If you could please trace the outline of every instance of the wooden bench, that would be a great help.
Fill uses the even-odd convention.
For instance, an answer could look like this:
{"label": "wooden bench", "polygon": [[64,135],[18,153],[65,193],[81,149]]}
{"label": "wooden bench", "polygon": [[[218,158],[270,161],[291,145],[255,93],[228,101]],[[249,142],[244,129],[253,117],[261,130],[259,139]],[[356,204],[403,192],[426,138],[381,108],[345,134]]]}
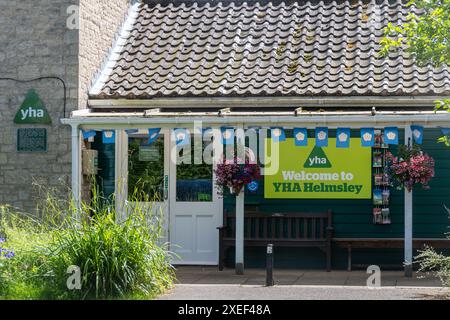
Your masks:
{"label": "wooden bench", "polygon": [[[276,247],[316,247],[326,252],[326,270],[331,272],[331,244],[333,232],[332,221],[332,210],[324,213],[308,213],[294,212],[274,213],[245,209],[244,220],[244,247],[264,247],[271,243]],[[235,215],[230,215],[224,210],[224,226],[218,227],[219,233],[219,270],[223,270],[227,249],[235,246],[235,238],[236,222]]]}
{"label": "wooden bench", "polygon": [[[352,266],[352,249],[377,248],[384,248],[399,249],[404,248],[404,238],[334,238],[333,241],[338,247],[345,248],[347,249],[347,270],[351,272]],[[450,239],[426,238],[413,238],[413,248],[422,248],[427,245],[434,248],[450,248]]]}

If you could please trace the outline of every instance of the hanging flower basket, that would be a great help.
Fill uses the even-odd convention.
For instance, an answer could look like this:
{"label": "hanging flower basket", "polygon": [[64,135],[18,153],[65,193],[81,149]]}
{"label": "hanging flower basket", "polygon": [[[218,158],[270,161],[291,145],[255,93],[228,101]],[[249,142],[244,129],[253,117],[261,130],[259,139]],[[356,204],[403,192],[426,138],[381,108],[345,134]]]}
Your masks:
{"label": "hanging flower basket", "polygon": [[413,147],[399,146],[398,156],[397,157],[388,152],[387,155],[387,172],[393,185],[398,189],[406,188],[410,193],[415,185],[420,184],[425,190],[430,188],[428,184],[430,180],[434,177],[434,167],[435,163],[433,158],[422,151],[418,145],[414,145]]}
{"label": "hanging flower basket", "polygon": [[216,183],[219,189],[219,193],[223,195],[224,188],[229,188],[231,194],[239,195],[243,188],[248,184],[255,180],[260,179],[260,169],[258,165],[250,163],[247,161],[243,164],[236,158],[233,160],[228,160],[218,164],[215,170],[216,179]]}

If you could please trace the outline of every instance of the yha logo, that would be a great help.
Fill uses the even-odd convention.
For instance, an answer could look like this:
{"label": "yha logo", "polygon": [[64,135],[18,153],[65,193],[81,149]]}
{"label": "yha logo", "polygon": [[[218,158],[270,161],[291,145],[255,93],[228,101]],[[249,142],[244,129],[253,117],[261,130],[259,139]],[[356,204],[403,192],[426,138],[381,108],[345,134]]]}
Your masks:
{"label": "yha logo", "polygon": [[327,158],[320,158],[316,156],[312,158],[308,158],[309,164],[310,166],[315,165],[323,165],[327,164],[328,160]]}
{"label": "yha logo", "polygon": [[330,168],[333,166],[332,165],[325,153],[321,147],[314,147],[304,164],[304,168]]}
{"label": "yha logo", "polygon": [[51,118],[48,112],[45,107],[43,102],[35,91],[32,89],[27,93],[25,98],[16,114],[14,119],[14,123],[19,124],[52,124]]}
{"label": "yha logo", "polygon": [[44,118],[45,114],[43,109],[34,109],[31,107],[27,108],[29,109],[22,109],[20,110],[21,114],[21,120],[24,120],[28,118]]}

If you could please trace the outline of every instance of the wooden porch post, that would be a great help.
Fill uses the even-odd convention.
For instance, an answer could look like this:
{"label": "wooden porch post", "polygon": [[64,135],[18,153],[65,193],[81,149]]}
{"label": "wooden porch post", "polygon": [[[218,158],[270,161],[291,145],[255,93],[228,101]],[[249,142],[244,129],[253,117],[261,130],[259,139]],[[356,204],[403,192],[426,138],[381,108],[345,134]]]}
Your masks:
{"label": "wooden porch post", "polygon": [[[236,224],[235,233],[236,231],[235,240],[235,268],[236,274],[240,275],[244,274],[244,201],[245,195],[244,197],[245,190],[243,189],[236,197]],[[243,125],[239,125],[236,131],[237,151],[238,156],[242,156],[243,151],[243,145],[245,148],[245,133],[244,135]]]}
{"label": "wooden porch post", "polygon": [[[72,132],[71,136],[72,140],[71,142],[72,146],[71,145],[72,151],[72,181],[72,193],[74,204],[78,210],[80,207],[80,189],[81,191],[80,185],[81,181],[80,162],[80,129],[78,124],[72,124]],[[76,217],[79,218],[81,217]]]}
{"label": "wooden porch post", "polygon": [[240,275],[244,274],[244,190],[242,190],[239,195],[236,196],[236,242],[235,246],[236,250],[235,264],[236,274]]}
{"label": "wooden porch post", "polygon": [[119,221],[123,221],[127,216],[125,203],[127,199],[127,168],[128,164],[126,154],[127,156],[126,146],[128,137],[124,129],[116,129],[115,132],[115,187],[116,201],[115,205],[117,214],[116,219]]}
{"label": "wooden porch post", "polygon": [[[404,194],[404,217],[405,223],[404,228],[404,267],[405,277],[412,277],[412,269],[413,247],[413,191],[409,192],[409,191],[405,189]],[[409,145],[412,141],[412,133],[409,125],[405,127],[405,145]]]}

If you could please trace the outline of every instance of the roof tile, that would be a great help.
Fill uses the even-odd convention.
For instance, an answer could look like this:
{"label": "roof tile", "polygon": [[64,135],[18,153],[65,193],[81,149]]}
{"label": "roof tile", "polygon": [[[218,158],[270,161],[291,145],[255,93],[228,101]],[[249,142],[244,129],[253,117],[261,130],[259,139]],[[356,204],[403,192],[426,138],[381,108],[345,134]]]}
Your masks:
{"label": "roof tile", "polygon": [[448,95],[450,91],[449,70],[445,67],[417,67],[408,53],[402,50],[385,59],[378,57],[379,41],[388,22],[403,22],[411,10],[400,0],[347,0],[323,1],[313,0],[291,1],[234,1],[228,2],[196,0],[163,1],[146,1],[139,5],[137,15],[133,25],[127,32],[119,52],[111,55],[113,68],[98,92],[91,92],[92,97],[105,98],[149,98],[171,96],[274,96],[307,95],[315,96],[340,95],[422,95],[432,94]]}

